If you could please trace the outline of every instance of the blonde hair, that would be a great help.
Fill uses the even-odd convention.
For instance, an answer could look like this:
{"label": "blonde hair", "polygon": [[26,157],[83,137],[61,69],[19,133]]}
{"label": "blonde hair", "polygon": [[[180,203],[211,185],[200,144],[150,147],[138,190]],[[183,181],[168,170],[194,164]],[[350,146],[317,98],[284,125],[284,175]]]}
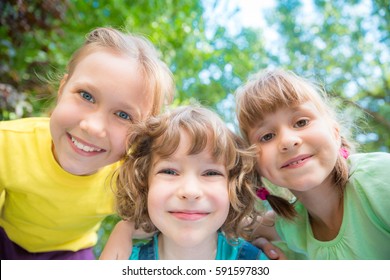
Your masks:
{"label": "blonde hair", "polygon": [[153,45],[144,37],[127,33],[126,34],[116,29],[105,27],[95,29],[88,34],[84,43],[72,56],[67,66],[69,77],[71,77],[76,67],[83,58],[93,52],[103,49],[107,49],[121,54],[125,54],[136,61],[141,72],[144,78],[144,84],[146,88],[146,93],[153,97],[153,104],[150,115],[156,115],[160,112],[164,105],[169,104],[173,101],[174,89],[173,75],[165,63],[160,60],[157,52]]}
{"label": "blonde hair", "polygon": [[254,209],[254,205],[256,197],[254,187],[254,153],[247,150],[245,141],[230,131],[216,113],[199,106],[192,105],[177,108],[158,117],[153,117],[144,122],[132,125],[131,132],[128,140],[129,152],[116,175],[116,207],[119,214],[123,219],[134,221],[136,229],[140,227],[148,233],[156,230],[148,214],[147,204],[148,190],[148,178],[153,158],[156,156],[164,158],[168,157],[174,153],[180,144],[180,132],[184,130],[188,133],[192,143],[189,151],[190,155],[199,153],[208,148],[215,160],[224,164],[228,173],[228,188],[230,207],[227,219],[221,228],[227,236],[235,238],[239,236],[248,237],[252,224],[243,229],[242,222],[246,217],[252,217],[254,222],[256,215]]}
{"label": "blonde hair", "polygon": [[[335,110],[329,105],[325,91],[313,83],[298,76],[292,72],[279,69],[274,70],[264,70],[251,77],[247,83],[238,89],[235,94],[237,104],[236,111],[241,132],[245,139],[249,142],[249,131],[262,120],[268,114],[276,111],[281,108],[292,107],[309,101],[313,103],[322,115],[329,120],[329,123],[338,123]],[[348,180],[348,168],[346,160],[340,155],[339,155],[332,173],[335,185],[341,196],[343,195],[346,184]],[[296,212],[292,204],[280,197],[271,194],[266,198],[276,213],[288,219],[292,219],[296,216]],[[345,136],[341,136],[341,147],[351,150],[353,145]]]}

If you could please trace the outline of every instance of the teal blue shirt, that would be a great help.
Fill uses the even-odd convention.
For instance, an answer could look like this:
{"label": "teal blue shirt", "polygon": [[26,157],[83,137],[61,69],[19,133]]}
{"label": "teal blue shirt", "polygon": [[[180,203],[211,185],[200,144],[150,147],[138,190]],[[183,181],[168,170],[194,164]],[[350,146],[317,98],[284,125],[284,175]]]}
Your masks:
{"label": "teal blue shirt", "polygon": [[[239,238],[237,242],[229,243],[224,234],[218,231],[217,251],[216,260],[226,260],[249,259],[268,260],[267,256],[258,248],[255,247],[251,244],[243,239]],[[133,246],[132,253],[129,259],[132,260],[139,260],[141,251],[145,246],[149,246],[149,251],[147,259],[152,259],[159,260],[158,249],[158,234],[154,234],[153,239],[146,243],[140,243]]]}

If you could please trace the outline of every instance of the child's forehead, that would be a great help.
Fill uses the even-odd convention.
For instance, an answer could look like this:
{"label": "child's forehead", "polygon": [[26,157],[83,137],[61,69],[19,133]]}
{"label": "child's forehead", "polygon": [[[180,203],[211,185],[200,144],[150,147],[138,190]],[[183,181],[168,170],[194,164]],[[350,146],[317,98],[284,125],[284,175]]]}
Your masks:
{"label": "child's forehead", "polygon": [[106,49],[100,49],[100,51],[95,51],[89,54],[79,61],[73,70],[74,70],[69,79],[70,84],[77,88],[77,90],[89,90],[92,95],[97,98],[100,97],[94,95],[106,96],[105,100],[122,110],[127,107],[131,107],[131,113],[137,115],[136,119],[140,119],[149,114],[148,112],[152,109],[154,97],[146,88],[142,71],[140,71],[136,61],[132,58],[117,53]]}
{"label": "child's forehead", "polygon": [[163,132],[163,134],[156,138],[155,141],[156,151],[162,151],[166,147],[172,146],[168,149],[175,152],[180,148],[188,148],[189,152],[195,144],[196,145],[202,144],[202,149],[209,149],[212,145],[212,135],[209,129],[200,130],[198,129],[189,129],[185,127],[180,126],[176,127],[175,126]]}
{"label": "child's forehead", "polygon": [[314,102],[310,100],[306,101],[296,102],[289,105],[284,104],[279,106],[280,107],[276,106],[265,111],[258,115],[258,122],[264,121],[266,119],[271,117],[276,114],[281,113],[297,114],[304,113],[319,113],[321,112],[321,108]]}
{"label": "child's forehead", "polygon": [[103,62],[105,58],[111,59],[113,58],[117,58],[123,61],[123,65],[124,64],[133,68],[136,68],[138,64],[137,60],[133,57],[123,52],[105,47],[97,47],[99,48],[95,48],[88,50],[90,51],[87,50],[81,54],[80,55],[77,60],[74,66],[76,68],[79,64],[83,63],[87,60],[91,60],[97,63],[101,61]]}
{"label": "child's forehead", "polygon": [[156,139],[154,146],[155,146],[153,154],[161,158],[167,158],[184,156],[188,156],[200,154],[215,161],[220,161],[215,155],[215,151],[225,148],[219,146],[216,142],[215,137],[213,133],[211,133],[211,129],[193,130],[183,127],[178,128],[173,133],[165,132],[165,135],[162,135]]}

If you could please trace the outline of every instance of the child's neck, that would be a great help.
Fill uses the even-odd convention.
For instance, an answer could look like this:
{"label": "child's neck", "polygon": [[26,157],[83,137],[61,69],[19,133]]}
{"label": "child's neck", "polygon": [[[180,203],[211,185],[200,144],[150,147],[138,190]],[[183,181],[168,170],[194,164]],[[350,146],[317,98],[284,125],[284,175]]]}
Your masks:
{"label": "child's neck", "polygon": [[194,246],[182,246],[178,244],[168,237],[160,233],[158,237],[158,251],[160,260],[214,260],[216,256],[217,247],[217,243],[218,237],[216,233],[206,240],[201,243]]}
{"label": "child's neck", "polygon": [[318,240],[323,241],[329,241],[334,239],[338,234],[342,224],[344,211],[343,197],[341,197],[339,192],[333,184],[325,181],[322,185],[311,191],[304,193],[297,194],[300,200],[308,211],[311,226],[314,237]]}
{"label": "child's neck", "polygon": [[343,205],[344,207],[342,199],[338,204],[333,207],[327,209],[319,216],[309,212],[309,218],[313,234],[316,239],[322,241],[328,241],[332,240],[337,237],[341,227],[343,219],[343,214],[344,212]]}

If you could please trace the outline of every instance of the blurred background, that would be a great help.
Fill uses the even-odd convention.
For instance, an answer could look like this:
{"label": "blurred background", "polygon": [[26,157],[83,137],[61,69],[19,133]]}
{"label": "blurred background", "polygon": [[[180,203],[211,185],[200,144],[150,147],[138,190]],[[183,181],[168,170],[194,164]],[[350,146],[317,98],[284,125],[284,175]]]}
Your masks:
{"label": "blurred background", "polygon": [[[388,0],[346,0],[342,1],[312,0],[229,0],[145,0],[133,1],[117,0],[107,1],[37,0],[0,0],[0,121],[25,117],[46,115],[52,106],[57,92],[57,84],[46,82],[51,78],[65,73],[65,67],[71,55],[83,42],[86,34],[97,26],[110,26],[143,35],[155,45],[175,76],[176,90],[175,105],[186,104],[195,99],[217,111],[234,131],[238,131],[234,111],[234,91],[252,74],[263,68],[282,67],[322,84],[340,108],[344,121],[356,124],[350,128],[361,152],[390,151],[390,5]],[[99,232],[99,242],[94,252],[98,257],[117,218],[112,216],[105,220]]]}

